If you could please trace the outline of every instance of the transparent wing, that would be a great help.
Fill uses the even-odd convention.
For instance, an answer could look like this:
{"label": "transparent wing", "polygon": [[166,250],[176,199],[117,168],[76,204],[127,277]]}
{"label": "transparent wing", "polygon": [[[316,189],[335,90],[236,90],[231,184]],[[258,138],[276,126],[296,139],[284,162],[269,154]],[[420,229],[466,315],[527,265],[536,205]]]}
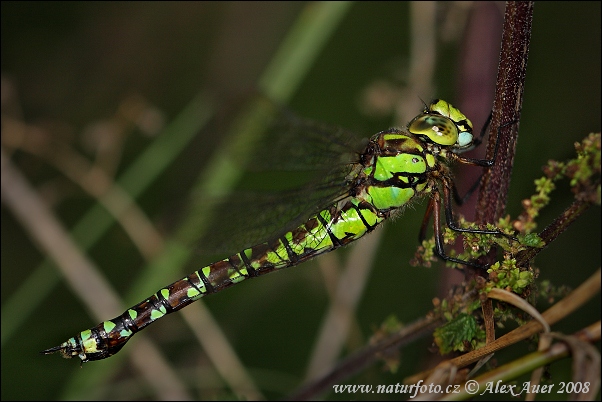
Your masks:
{"label": "transparent wing", "polygon": [[357,152],[361,151],[368,138],[359,138],[354,134],[339,127],[316,122],[298,117],[291,112],[281,108],[275,116],[273,123],[257,148],[257,159],[246,167],[249,171],[314,171],[319,172],[328,171],[340,164],[347,164],[357,159]]}
{"label": "transparent wing", "polygon": [[349,188],[348,176],[358,159],[358,154],[367,140],[358,138],[349,132],[339,128],[302,119],[278,107],[264,137],[254,147],[255,153],[244,167],[247,173],[241,182],[241,190],[236,190],[226,199],[220,200],[205,236],[200,241],[198,249],[204,252],[231,253],[281,235],[302,223],[315,213],[348,194]]}

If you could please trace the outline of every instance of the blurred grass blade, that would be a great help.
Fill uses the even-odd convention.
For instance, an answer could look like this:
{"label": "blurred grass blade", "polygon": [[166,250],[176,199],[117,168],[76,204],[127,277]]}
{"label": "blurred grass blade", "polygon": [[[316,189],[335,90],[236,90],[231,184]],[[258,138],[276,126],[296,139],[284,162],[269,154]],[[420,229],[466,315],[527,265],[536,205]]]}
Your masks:
{"label": "blurred grass blade", "polygon": [[[133,199],[140,195],[171,163],[187,145],[207,122],[213,113],[211,104],[205,95],[200,95],[190,103],[125,172],[118,181],[117,185],[130,194]],[[46,259],[22,284],[3,305],[2,312],[2,346],[15,334],[19,327],[46,298],[59,282],[61,278],[53,263],[50,259]],[[103,236],[115,221],[112,217],[98,202],[76,223],[71,232],[71,237],[75,240],[82,250],[88,250]],[[95,317],[100,320],[108,318]],[[36,288],[36,293],[30,290]]]}

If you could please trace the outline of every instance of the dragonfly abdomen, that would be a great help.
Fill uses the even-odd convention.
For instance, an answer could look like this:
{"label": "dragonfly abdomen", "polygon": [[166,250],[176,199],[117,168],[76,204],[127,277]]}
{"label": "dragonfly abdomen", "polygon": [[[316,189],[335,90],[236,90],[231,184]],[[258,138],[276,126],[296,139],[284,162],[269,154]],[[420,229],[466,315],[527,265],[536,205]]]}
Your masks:
{"label": "dragonfly abdomen", "polygon": [[84,362],[104,359],[118,352],[134,334],[165,315],[177,311],[208,294],[215,293],[249,278],[260,276],[280,269],[297,265],[321,254],[335,249],[356,240],[372,230],[386,218],[373,205],[349,196],[345,202],[334,204],[311,217],[303,224],[273,240],[255,245],[225,259],[204,267],[160,290],[150,297],[130,308],[118,317],[101,323],[95,327],[82,332],[60,345],[42,352],[47,353],[59,352],[66,358],[78,357]]}

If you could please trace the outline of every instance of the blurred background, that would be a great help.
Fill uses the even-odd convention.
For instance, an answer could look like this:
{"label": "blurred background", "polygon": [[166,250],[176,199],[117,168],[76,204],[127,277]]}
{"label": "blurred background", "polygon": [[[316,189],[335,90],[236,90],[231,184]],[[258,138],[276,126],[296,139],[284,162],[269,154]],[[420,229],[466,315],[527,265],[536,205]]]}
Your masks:
{"label": "blurred background", "polygon": [[[361,276],[348,330],[334,353],[338,359],[364,346],[390,314],[405,324],[417,320],[432,308],[431,298],[446,295],[449,271],[439,262],[428,268],[410,266],[426,202],[413,204],[402,216],[359,243],[278,274],[266,276],[203,299],[207,310],[189,306],[193,319],[210,314],[214,321],[196,321],[217,330],[204,344],[181,312],[168,316],[135,337],[116,357],[80,366],[78,361],[37,354],[116,314],[167,284],[226,255],[198,251],[193,244],[178,261],[176,242],[194,221],[186,211],[199,209],[197,182],[210,173],[213,158],[232,140],[223,123],[238,119],[233,106],[261,91],[301,116],[349,129],[365,137],[409,120],[421,110],[421,99],[443,98],[457,105],[481,128],[492,106],[504,4],[371,2],[338,5],[300,2],[104,3],[87,2],[41,3],[2,2],[2,399],[256,399],[282,399],[301,384],[319,360],[318,346],[324,330],[334,292],[346,262],[367,257]],[[533,182],[548,159],[565,160],[575,155],[573,143],[600,129],[600,2],[536,3],[517,153],[507,209],[513,217],[521,212],[520,201],[534,193]],[[8,162],[12,173],[49,212],[76,250],[85,255],[123,301],[116,312],[99,317],[57,267],[40,237],[57,238],[41,219],[19,215],[8,199],[4,170]],[[600,266],[600,209],[594,206],[535,260],[541,278],[575,288]],[[435,363],[429,336],[400,351],[398,371],[390,372],[381,361],[347,380],[348,384],[394,384]],[[600,297],[552,328],[570,334],[600,318]],[[572,202],[568,182],[559,182],[551,204],[539,218],[541,230]],[[278,55],[295,54],[298,37],[310,37],[307,52],[289,66]],[[552,381],[570,380],[570,360],[551,365]],[[502,363],[527,352],[531,346],[523,342],[495,356]],[[88,276],[82,278],[92,289],[80,288],[102,307],[106,300]],[[279,72],[296,67],[288,79],[278,82]],[[461,189],[473,182],[458,171]],[[225,368],[215,364],[233,356],[234,364]],[[350,394],[328,394],[329,399],[350,399]],[[382,398],[386,395],[353,395],[354,399]],[[26,212],[29,205],[25,195],[18,193]],[[154,353],[143,353],[148,342]]]}

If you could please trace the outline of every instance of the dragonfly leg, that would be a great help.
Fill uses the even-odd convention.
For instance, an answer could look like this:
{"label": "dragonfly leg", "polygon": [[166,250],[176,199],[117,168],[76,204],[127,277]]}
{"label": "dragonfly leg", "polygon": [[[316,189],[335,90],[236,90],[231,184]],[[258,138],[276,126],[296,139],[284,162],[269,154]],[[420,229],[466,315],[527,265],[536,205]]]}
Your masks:
{"label": "dragonfly leg", "polygon": [[[434,191],[428,205],[421,228],[420,235],[422,241],[425,235],[426,229],[431,215],[433,215],[433,226],[435,241],[435,253],[444,260],[464,265],[467,265],[481,269],[486,267],[480,264],[469,261],[462,260],[448,256],[445,252],[443,236],[441,225],[441,195],[439,191]],[[517,239],[497,229],[492,230],[488,229],[464,228],[460,227],[456,222],[454,218],[451,206],[452,202],[452,191],[449,186],[443,184],[444,199],[443,199],[445,218],[447,226],[454,231],[462,233],[472,233],[490,235],[502,236],[515,240]]]}
{"label": "dragonfly leg", "polygon": [[507,234],[498,229],[492,229],[494,230],[487,229],[465,228],[460,227],[456,222],[453,216],[452,206],[452,193],[448,186],[444,185],[443,189],[445,197],[444,202],[445,213],[446,223],[449,228],[457,232],[472,233],[478,234],[493,235],[503,236],[512,240],[517,241],[519,240],[515,237]]}
{"label": "dragonfly leg", "polygon": [[433,206],[432,210],[434,217],[433,227],[435,240],[435,253],[444,260],[464,265],[468,265],[473,267],[482,269],[485,268],[483,265],[469,261],[462,260],[448,256],[445,252],[444,246],[443,235],[441,228],[441,219],[440,215],[441,205],[441,199],[439,191],[434,191],[429,206],[432,202]]}

